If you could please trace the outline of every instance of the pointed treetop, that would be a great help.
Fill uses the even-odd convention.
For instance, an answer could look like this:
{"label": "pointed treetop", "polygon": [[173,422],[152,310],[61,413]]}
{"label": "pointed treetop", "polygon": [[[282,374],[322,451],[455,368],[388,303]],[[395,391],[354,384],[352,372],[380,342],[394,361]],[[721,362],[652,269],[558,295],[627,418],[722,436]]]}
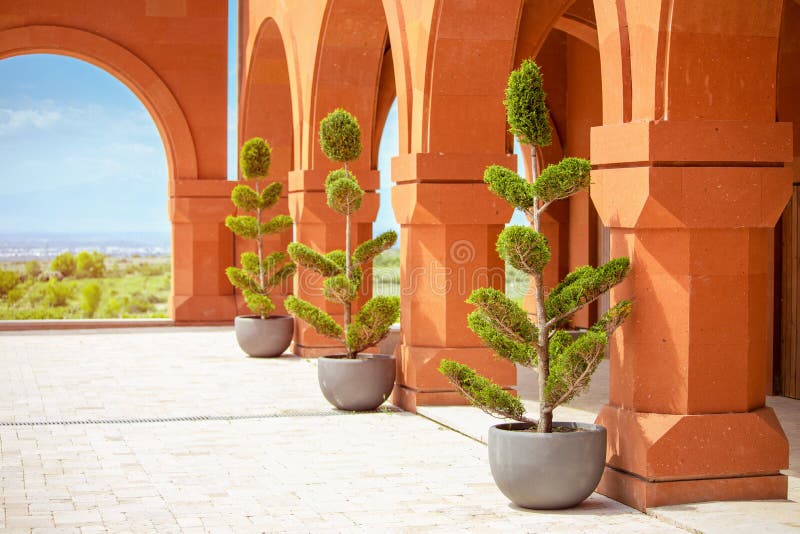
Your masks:
{"label": "pointed treetop", "polygon": [[523,62],[519,69],[512,71],[509,78],[504,101],[511,133],[518,138],[521,143],[539,146],[548,146],[551,142],[551,128],[548,121],[549,111],[545,102],[546,94],[543,89],[543,79],[538,65],[532,60],[528,59]]}

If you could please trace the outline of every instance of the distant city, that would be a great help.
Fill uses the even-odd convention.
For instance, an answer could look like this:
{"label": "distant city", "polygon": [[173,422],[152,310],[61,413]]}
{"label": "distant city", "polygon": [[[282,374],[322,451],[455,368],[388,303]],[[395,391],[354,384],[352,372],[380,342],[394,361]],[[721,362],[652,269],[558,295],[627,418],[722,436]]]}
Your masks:
{"label": "distant city", "polygon": [[75,253],[83,250],[100,252],[109,256],[118,257],[145,256],[169,256],[171,247],[171,239],[169,234],[152,232],[138,232],[136,233],[106,234],[0,234],[0,261],[24,261],[32,259],[44,260],[53,258],[61,252],[68,251]]}

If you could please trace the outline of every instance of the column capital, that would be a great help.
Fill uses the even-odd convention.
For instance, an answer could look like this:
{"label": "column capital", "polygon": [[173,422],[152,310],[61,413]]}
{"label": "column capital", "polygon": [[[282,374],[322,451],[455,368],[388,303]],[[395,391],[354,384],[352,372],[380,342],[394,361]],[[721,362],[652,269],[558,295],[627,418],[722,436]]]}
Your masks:
{"label": "column capital", "polygon": [[791,193],[792,173],[792,131],[790,123],[722,121],[648,121],[592,128],[592,178],[591,197],[605,226],[620,228],[770,228],[775,225]]}
{"label": "column capital", "polygon": [[[288,172],[288,192],[315,191],[324,191],[324,186],[326,178],[331,171],[343,167],[343,165],[339,165],[324,169],[318,169],[296,170]],[[356,178],[361,188],[367,191],[374,191],[380,188],[380,172],[376,170],[361,168],[348,168]]]}
{"label": "column capital", "polygon": [[452,224],[470,224],[481,225],[504,224],[511,218],[513,208],[505,201],[489,191],[487,185],[482,182],[471,183],[401,183],[392,188],[392,204],[397,220],[400,224],[425,224],[429,225]]}
{"label": "column capital", "polygon": [[512,154],[453,153],[412,153],[402,155],[392,158],[392,180],[400,184],[408,182],[432,182],[436,183],[447,182],[461,183],[468,182],[483,182],[483,171],[487,166],[495,164],[504,166],[515,170],[517,166],[517,156]]}

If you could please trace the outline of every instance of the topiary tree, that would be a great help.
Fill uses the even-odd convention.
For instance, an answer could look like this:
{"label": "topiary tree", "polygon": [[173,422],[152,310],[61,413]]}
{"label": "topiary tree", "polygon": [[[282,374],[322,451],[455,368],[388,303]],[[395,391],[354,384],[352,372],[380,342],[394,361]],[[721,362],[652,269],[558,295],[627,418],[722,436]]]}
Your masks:
{"label": "topiary tree", "polygon": [[344,327],[340,326],[330,315],[312,304],[294,296],[288,297],[285,304],[289,313],[309,324],[320,334],[344,343],[347,358],[355,358],[358,353],[378,343],[387,336],[391,327],[399,318],[399,298],[380,296],[371,299],[353,316],[353,306],[363,282],[363,266],[384,251],[392,247],[398,238],[396,232],[388,231],[361,244],[353,252],[351,242],[351,215],[360,208],[364,194],[355,177],[348,169],[348,162],[357,159],[361,152],[360,128],[356,118],[343,109],[336,109],[320,122],[320,142],[322,150],[329,159],[343,163],[345,167],[328,173],[325,183],[328,207],[345,216],[345,250],[335,250],[323,255],[300,243],[291,243],[288,248],[289,255],[296,263],[314,271],[326,278],[323,284],[323,295],[330,301],[344,306]]}
{"label": "topiary tree", "polygon": [[242,291],[246,304],[251,311],[265,320],[275,307],[268,293],[294,274],[297,266],[288,261],[284,252],[274,252],[264,256],[263,251],[263,237],[289,229],[294,222],[288,215],[278,215],[267,221],[263,220],[265,211],[273,206],[278,202],[282,189],[282,183],[274,182],[260,190],[260,180],[267,176],[271,160],[271,148],[263,138],[252,138],[243,144],[240,154],[240,166],[244,180],[254,180],[255,189],[243,184],[237,185],[233,190],[231,196],[233,204],[242,211],[254,212],[255,216],[248,215],[230,216],[226,217],[225,224],[234,234],[242,238],[256,240],[257,252],[244,252],[241,256],[242,269],[234,266],[226,268],[226,274],[231,283]]}
{"label": "topiary tree", "polygon": [[64,277],[72,276],[76,270],[76,260],[72,253],[68,252],[63,252],[53,259],[50,266],[51,270],[58,272]]}
{"label": "topiary tree", "polygon": [[[626,276],[629,270],[629,259],[617,258],[599,267],[583,266],[570,273],[546,296],[541,275],[550,259],[549,243],[541,231],[541,215],[550,204],[590,186],[590,161],[577,158],[566,158],[557,164],[548,166],[532,184],[510,170],[496,165],[486,168],[484,179],[491,191],[525,213],[533,227],[509,226],[500,233],[496,245],[498,253],[505,261],[533,278],[536,309],[534,321],[520,306],[496,289],[482,288],[473,291],[467,301],[478,308],[468,315],[468,327],[501,357],[517,364],[538,369],[539,401],[539,421],[526,418],[524,406],[520,400],[463,364],[449,360],[442,360],[439,369],[469,401],[493,415],[536,424],[538,432],[552,432],[552,411],[584,390],[602,359],[609,336],[630,314],[632,303],[624,299],[606,312],[595,325],[576,339],[561,328],[575,312],[597,299]],[[513,114],[512,130],[522,143],[544,139],[540,117],[548,115],[543,101],[534,103],[530,95],[541,91],[541,78],[535,63],[526,60],[521,69],[510,74],[506,103],[510,123]],[[535,86],[525,88],[525,80]]]}

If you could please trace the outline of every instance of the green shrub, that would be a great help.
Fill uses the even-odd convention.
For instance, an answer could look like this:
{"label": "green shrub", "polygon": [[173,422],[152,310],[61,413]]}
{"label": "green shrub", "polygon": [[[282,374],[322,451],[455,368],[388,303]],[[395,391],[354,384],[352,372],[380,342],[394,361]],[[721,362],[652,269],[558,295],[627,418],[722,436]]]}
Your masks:
{"label": "green shrub", "polygon": [[68,252],[64,252],[53,259],[50,266],[51,270],[58,272],[63,276],[66,277],[72,276],[76,270],[76,260],[72,253]]}
{"label": "green shrub", "polygon": [[86,317],[90,318],[93,317],[96,312],[101,299],[102,290],[99,284],[95,282],[93,282],[84,286],[81,290],[81,298],[80,307]]}
{"label": "green shrub", "polygon": [[46,301],[49,305],[57,307],[66,306],[69,300],[73,296],[75,287],[73,283],[59,281],[55,279],[51,279],[46,286]]}
{"label": "green shrub", "polygon": [[82,251],[76,256],[76,275],[81,278],[101,278],[105,275],[106,267],[105,262],[106,256],[97,251],[90,252]]}
{"label": "green shrub", "polygon": [[30,279],[35,279],[41,274],[42,270],[40,262],[36,260],[31,260],[25,263],[25,272],[26,276]]}
{"label": "green shrub", "polygon": [[19,284],[20,280],[19,274],[13,271],[7,270],[0,270],[0,296],[5,296]]}

